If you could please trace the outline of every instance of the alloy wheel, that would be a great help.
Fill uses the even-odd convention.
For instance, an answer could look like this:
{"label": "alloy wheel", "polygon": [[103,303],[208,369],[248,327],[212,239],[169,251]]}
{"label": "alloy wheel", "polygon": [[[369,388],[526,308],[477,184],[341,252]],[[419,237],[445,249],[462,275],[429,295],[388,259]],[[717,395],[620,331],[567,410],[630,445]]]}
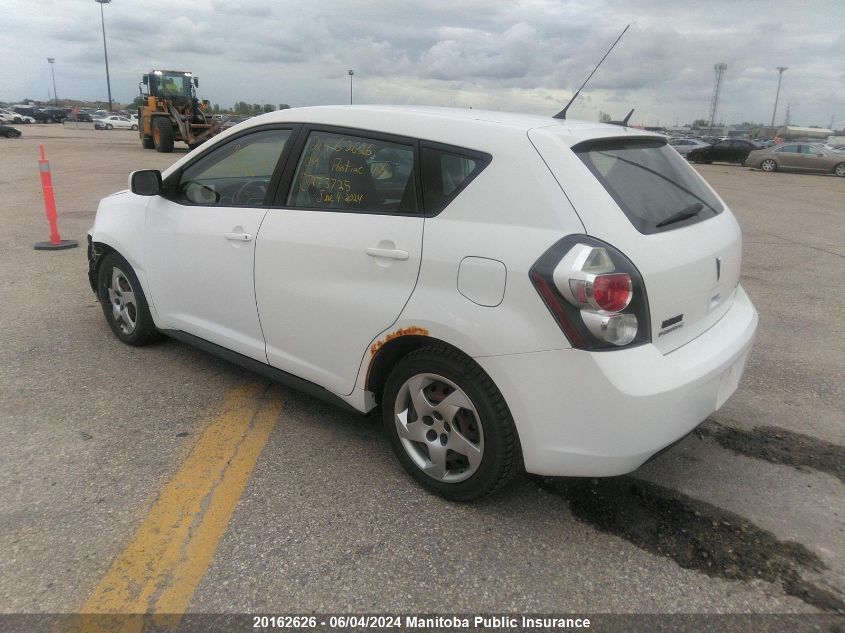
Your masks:
{"label": "alloy wheel", "polygon": [[112,309],[112,316],[122,332],[126,335],[132,334],[137,326],[138,307],[135,293],[128,278],[123,271],[113,266],[111,280],[107,290]]}

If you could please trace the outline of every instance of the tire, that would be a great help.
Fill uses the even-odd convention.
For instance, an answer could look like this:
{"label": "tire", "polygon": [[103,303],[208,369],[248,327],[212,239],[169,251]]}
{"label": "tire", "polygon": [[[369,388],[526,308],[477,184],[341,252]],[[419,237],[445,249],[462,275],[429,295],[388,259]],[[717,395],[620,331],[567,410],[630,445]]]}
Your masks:
{"label": "tire", "polygon": [[837,176],[841,177],[845,177],[845,162],[837,164],[834,168],[833,173]]}
{"label": "tire", "polygon": [[438,345],[417,350],[402,358],[392,371],[385,385],[381,406],[384,428],[395,454],[406,471],[423,487],[451,501],[470,501],[492,494],[507,484],[522,468],[522,452],[512,417],[503,397],[490,377],[471,359],[451,348]]}
{"label": "tire", "polygon": [[133,131],[137,131],[138,129],[138,125],[133,124],[131,127],[132,132]]}
{"label": "tire", "polygon": [[174,143],[174,138],[173,131],[170,119],[166,117],[158,117],[152,120],[152,128],[154,145],[156,150],[161,153],[169,153],[173,151]]}
{"label": "tire", "polygon": [[145,136],[140,139],[143,149],[155,149],[155,145],[152,137]]}
{"label": "tire", "polygon": [[760,165],[760,170],[767,172],[774,172],[778,170],[777,163],[772,159],[764,159]]}
{"label": "tire", "polygon": [[105,127],[106,130],[112,130],[113,128],[114,127],[110,124],[106,124]]}
{"label": "tire", "polygon": [[131,266],[122,256],[115,252],[110,252],[104,258],[99,267],[97,281],[98,298],[109,326],[118,339],[131,346],[143,346],[160,338],[160,334],[154,324],[141,286]]}

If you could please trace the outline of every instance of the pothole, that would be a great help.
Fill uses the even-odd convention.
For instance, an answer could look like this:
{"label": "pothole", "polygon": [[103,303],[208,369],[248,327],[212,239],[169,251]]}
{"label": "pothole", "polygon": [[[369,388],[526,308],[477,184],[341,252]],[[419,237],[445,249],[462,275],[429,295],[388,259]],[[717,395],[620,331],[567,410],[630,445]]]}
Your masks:
{"label": "pothole", "polygon": [[836,612],[845,612],[845,603],[841,597],[800,577],[802,570],[817,572],[827,569],[824,561],[803,545],[795,542],[778,540],[773,534],[755,525],[743,517],[652,483],[625,476],[601,479],[536,478],[541,488],[566,497],[573,515],[603,532],[618,536],[649,552],[670,558],[683,568],[734,581],[762,580],[772,583],[780,583],[786,593],[820,609]]}
{"label": "pothole", "polygon": [[769,426],[756,427],[752,432],[725,426],[709,418],[705,423],[698,427],[694,432],[699,437],[712,439],[722,446],[737,453],[774,463],[788,465],[798,469],[811,469],[830,474],[845,482],[845,447],[825,442],[812,437]]}

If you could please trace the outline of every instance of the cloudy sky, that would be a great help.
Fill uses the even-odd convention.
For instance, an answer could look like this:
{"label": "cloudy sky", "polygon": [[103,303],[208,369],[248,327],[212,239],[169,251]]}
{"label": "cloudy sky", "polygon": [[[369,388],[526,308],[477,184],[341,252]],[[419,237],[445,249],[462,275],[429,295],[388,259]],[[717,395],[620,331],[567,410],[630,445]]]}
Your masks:
{"label": "cloudy sky", "polygon": [[[674,0],[608,0],[427,0],[327,0],[290,2],[281,0],[115,0],[104,7],[113,99],[127,103],[137,94],[140,75],[154,68],[191,70],[200,77],[200,95],[225,107],[241,100],[256,103],[287,103],[293,106],[349,102],[349,68],[354,69],[355,103],[425,104],[521,111],[553,114],[566,102],[627,23],[632,26],[570,111],[570,117],[597,120],[600,109],[620,118],[635,106],[634,123],[672,125],[707,117],[713,88],[713,64],[727,62],[718,118],[726,122],[770,121],[777,83],[776,66],[786,66],[777,120],[782,122],[789,103],[792,124],[845,127],[845,0]],[[0,100],[45,99],[53,93],[47,56],[54,57],[59,98],[106,99],[106,91],[99,4],[92,0],[0,0]]]}

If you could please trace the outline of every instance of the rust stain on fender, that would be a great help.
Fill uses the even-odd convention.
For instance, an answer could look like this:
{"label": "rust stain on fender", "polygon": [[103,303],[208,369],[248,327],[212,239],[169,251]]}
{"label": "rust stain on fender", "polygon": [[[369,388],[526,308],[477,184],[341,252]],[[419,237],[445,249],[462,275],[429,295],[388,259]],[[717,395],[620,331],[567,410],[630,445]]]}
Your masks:
{"label": "rust stain on fender", "polygon": [[425,328],[414,326],[408,326],[410,327],[402,328],[387,335],[384,339],[376,341],[372,344],[370,349],[371,355],[374,357],[383,346],[388,342],[396,338],[403,336],[415,335],[420,336],[429,336],[429,331]]}

